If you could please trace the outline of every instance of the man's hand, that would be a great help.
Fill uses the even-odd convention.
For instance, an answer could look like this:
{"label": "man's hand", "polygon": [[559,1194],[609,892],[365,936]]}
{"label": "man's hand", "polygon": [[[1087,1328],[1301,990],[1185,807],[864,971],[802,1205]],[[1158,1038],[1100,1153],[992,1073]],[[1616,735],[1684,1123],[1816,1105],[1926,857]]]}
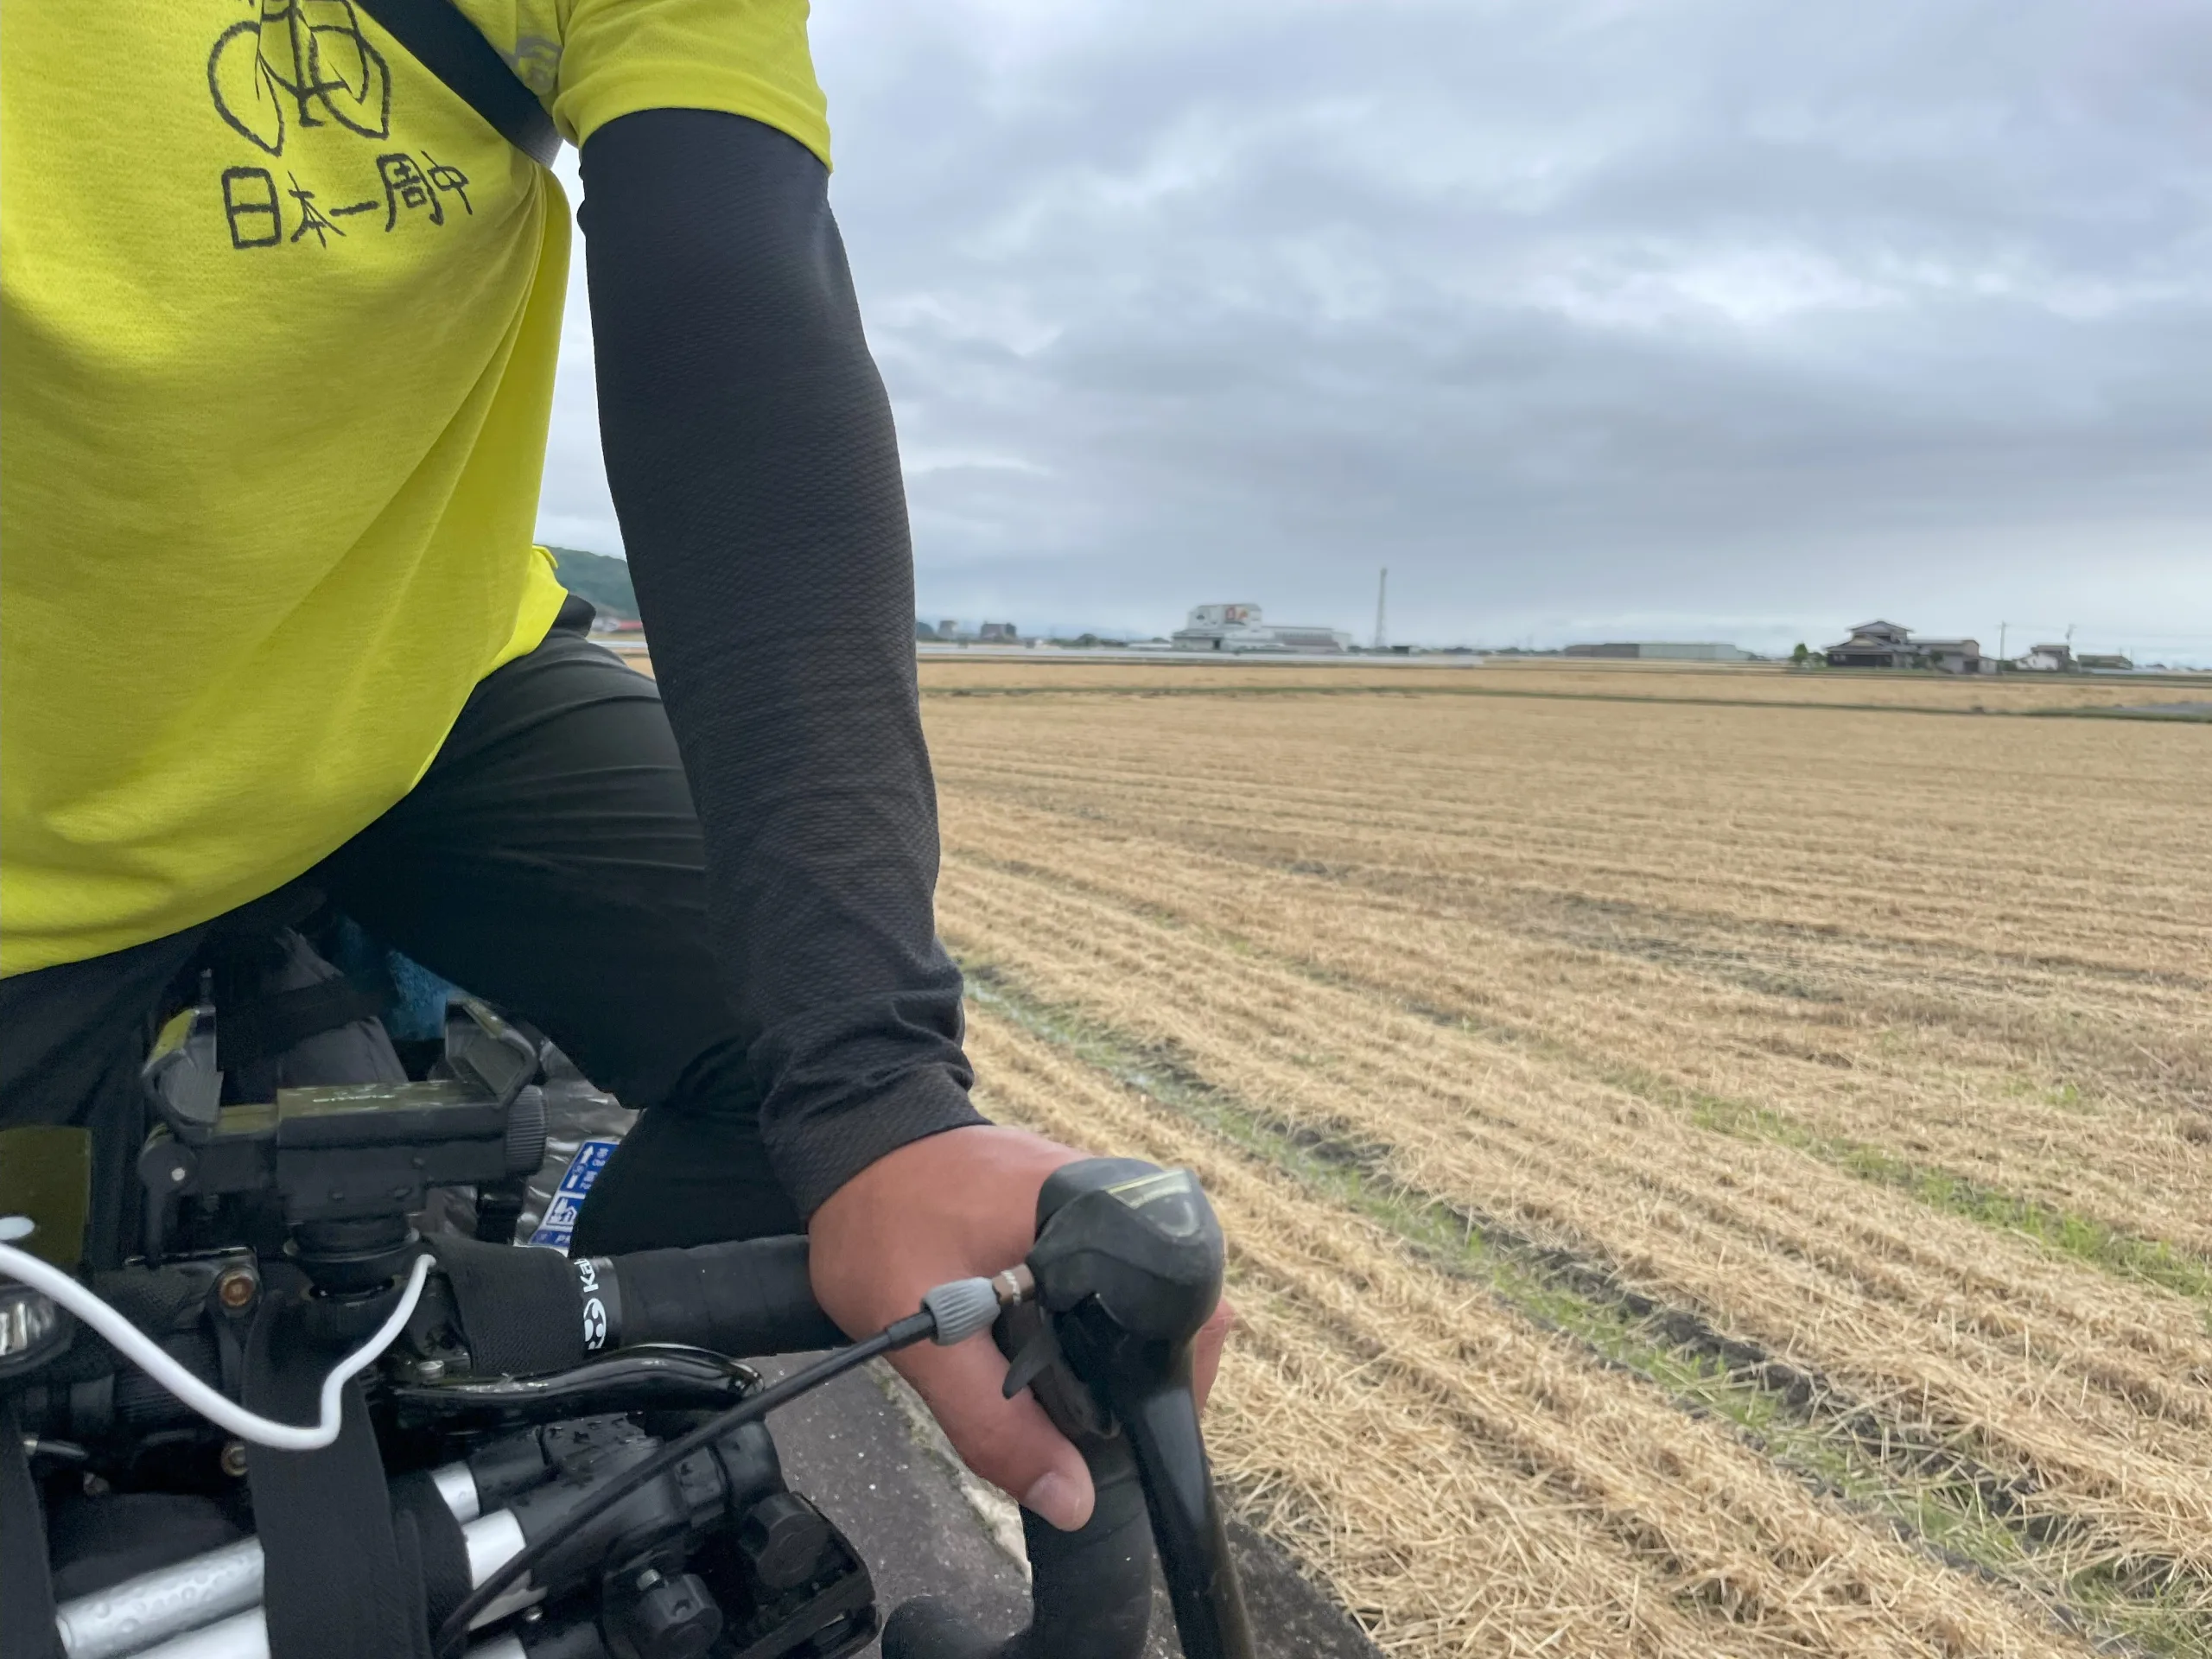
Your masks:
{"label": "man's hand", "polygon": [[[913,1312],[925,1291],[950,1279],[996,1274],[1024,1259],[1033,1240],[1036,1203],[1042,1183],[1054,1169],[1086,1155],[1020,1130],[993,1126],[957,1128],[907,1144],[861,1170],[820,1206],[809,1224],[812,1285],[823,1310],[849,1334],[863,1336]],[[1088,1521],[1095,1498],[1086,1465],[1027,1390],[1010,1402],[1001,1395],[1007,1365],[987,1333],[948,1349],[918,1344],[892,1357],[892,1363],[919,1392],[969,1466],[1057,1527],[1072,1530]],[[1232,1316],[1224,1300],[1195,1339],[1194,1389],[1202,1408],[1217,1370],[1222,1344]]]}

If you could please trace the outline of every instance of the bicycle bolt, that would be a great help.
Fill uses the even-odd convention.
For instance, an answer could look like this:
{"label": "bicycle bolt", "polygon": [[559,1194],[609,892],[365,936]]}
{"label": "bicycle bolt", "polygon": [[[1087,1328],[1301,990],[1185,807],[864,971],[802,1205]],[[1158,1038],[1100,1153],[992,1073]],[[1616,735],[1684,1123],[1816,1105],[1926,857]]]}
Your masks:
{"label": "bicycle bolt", "polygon": [[218,1279],[216,1287],[219,1300],[225,1308],[233,1312],[241,1311],[251,1304],[257,1294],[258,1287],[257,1276],[249,1269],[242,1267],[234,1267],[224,1272]]}
{"label": "bicycle bolt", "polygon": [[639,1573],[633,1581],[633,1589],[641,1593],[662,1583],[662,1575],[655,1569],[648,1567]]}
{"label": "bicycle bolt", "polygon": [[233,1438],[226,1443],[221,1450],[219,1460],[221,1469],[226,1475],[234,1478],[243,1478],[247,1472],[247,1454],[245,1442]]}

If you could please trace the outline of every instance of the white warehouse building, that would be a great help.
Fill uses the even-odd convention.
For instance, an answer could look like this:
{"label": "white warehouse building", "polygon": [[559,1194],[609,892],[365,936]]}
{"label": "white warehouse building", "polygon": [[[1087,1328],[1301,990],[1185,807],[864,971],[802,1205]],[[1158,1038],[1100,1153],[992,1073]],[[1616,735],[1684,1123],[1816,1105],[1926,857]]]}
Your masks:
{"label": "white warehouse building", "polygon": [[1179,650],[1236,652],[1289,652],[1306,654],[1343,654],[1352,644],[1349,632],[1324,626],[1265,623],[1260,606],[1245,602],[1198,605],[1189,612],[1186,626],[1172,635],[1173,646]]}

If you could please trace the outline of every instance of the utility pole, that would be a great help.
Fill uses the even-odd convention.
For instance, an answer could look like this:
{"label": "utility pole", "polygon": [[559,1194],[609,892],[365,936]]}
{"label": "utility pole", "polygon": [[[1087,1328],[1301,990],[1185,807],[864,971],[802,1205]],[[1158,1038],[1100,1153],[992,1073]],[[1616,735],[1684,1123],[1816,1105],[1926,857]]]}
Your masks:
{"label": "utility pole", "polygon": [[1384,648],[1386,642],[1386,607],[1388,567],[1383,565],[1381,569],[1378,583],[1377,601],[1373,639],[1373,649],[1378,652]]}
{"label": "utility pole", "polygon": [[1998,658],[2000,663],[2005,660],[2005,644],[2006,635],[2010,623],[2000,621],[2000,644]]}

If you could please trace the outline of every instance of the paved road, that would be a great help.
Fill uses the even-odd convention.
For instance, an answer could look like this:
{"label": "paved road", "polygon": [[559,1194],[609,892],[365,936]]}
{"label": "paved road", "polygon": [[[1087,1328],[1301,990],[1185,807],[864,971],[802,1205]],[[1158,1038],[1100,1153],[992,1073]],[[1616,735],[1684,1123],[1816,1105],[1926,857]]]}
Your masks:
{"label": "paved road", "polygon": [[993,1632],[1010,1633],[1027,1623],[1027,1575],[963,1488],[963,1478],[902,1410],[889,1389],[903,1385],[869,1369],[849,1375],[779,1413],[771,1424],[789,1484],[812,1499],[839,1525],[870,1566],[883,1615],[910,1598],[927,1593],[951,1599]]}
{"label": "paved road", "polygon": [[[950,1598],[994,1634],[1009,1634],[1027,1622],[1027,1576],[1017,1562],[1020,1526],[1011,1503],[965,1473],[912,1395],[887,1371],[872,1369],[848,1376],[777,1415],[772,1428],[791,1485],[804,1492],[836,1520],[871,1566],[884,1614],[913,1594]],[[1380,1659],[1377,1652],[1351,1622],[1270,1545],[1239,1526],[1230,1536],[1260,1651],[1272,1659]],[[1155,1581],[1154,1613],[1147,1659],[1180,1659],[1167,1603]]]}

